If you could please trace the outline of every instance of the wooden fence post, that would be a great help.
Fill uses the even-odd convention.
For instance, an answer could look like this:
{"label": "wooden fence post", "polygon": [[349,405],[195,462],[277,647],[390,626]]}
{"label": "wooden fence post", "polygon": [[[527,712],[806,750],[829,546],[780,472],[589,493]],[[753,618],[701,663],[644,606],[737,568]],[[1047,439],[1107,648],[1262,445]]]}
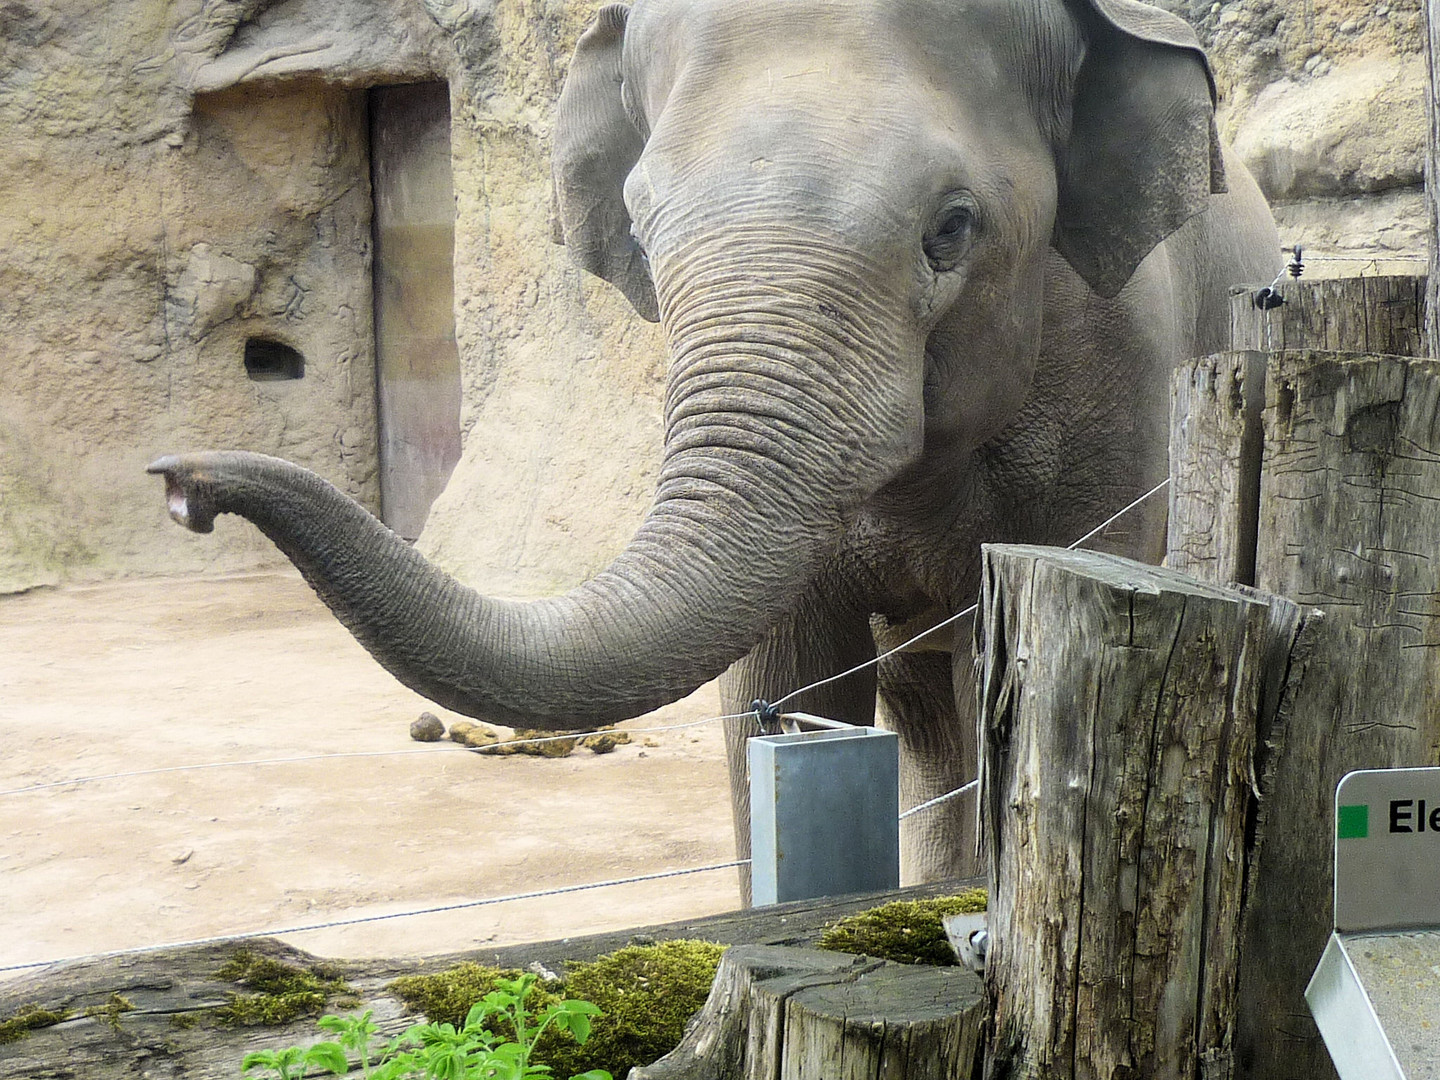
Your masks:
{"label": "wooden fence post", "polygon": [[1263,791],[1257,833],[1264,850],[1249,904],[1237,1049],[1247,1076],[1312,1078],[1329,1074],[1330,1063],[1300,995],[1330,933],[1333,841],[1329,827],[1334,788],[1350,769],[1435,765],[1440,751],[1440,362],[1297,352],[1272,358],[1267,382],[1256,573],[1257,586],[1325,611],[1308,672],[1298,686],[1287,728],[1274,737],[1275,757]]}
{"label": "wooden fence post", "polygon": [[[1308,672],[1290,683],[1290,700],[1256,752],[1259,786],[1244,920],[1235,1052],[1240,1075],[1265,1080],[1314,1080],[1335,1075],[1301,994],[1328,937],[1331,915],[1331,799],[1338,779],[1353,768],[1434,765],[1440,753],[1440,363],[1392,356],[1297,351],[1269,355],[1262,416],[1241,407],[1247,395],[1226,392],[1228,372],[1258,382],[1251,358],[1237,352],[1192,362],[1176,373],[1172,399],[1172,478],[1169,565],[1223,584],[1243,560],[1232,557],[1247,518],[1255,520],[1255,586],[1320,610],[1325,617],[1307,622]],[[1240,453],[1236,431],[1258,427],[1261,451]],[[1374,321],[1314,315],[1324,325],[1372,326]],[[1234,492],[1244,485],[1256,488],[1254,506],[1235,506]]]}
{"label": "wooden fence post", "polygon": [[982,645],[983,826],[991,854],[991,929],[987,979],[994,1007],[986,1077],[1143,1077],[1147,1080],[1229,1076],[1231,1040],[1236,1020],[1236,965],[1255,736],[1261,712],[1285,674],[1297,608],[1282,603],[1274,614],[1258,594],[1226,590],[1168,571],[1101,553],[991,544],[983,549],[983,591],[977,642]]}
{"label": "wooden fence post", "polygon": [[814,949],[736,945],[725,952],[705,1006],[688,1025],[680,1046],[656,1062],[630,1070],[629,1080],[972,1080],[986,1010],[983,986],[975,975],[963,968],[908,965]]}
{"label": "wooden fence post", "polygon": [[1169,531],[1164,565],[1208,582],[1254,584],[1265,354],[1254,351],[1234,351],[1200,358],[1178,368],[1172,376],[1170,456]]}
{"label": "wooden fence post", "polygon": [[1426,355],[1440,355],[1440,81],[1436,73],[1437,59],[1440,55],[1440,0],[1425,0],[1425,9],[1427,26],[1426,49],[1427,71],[1427,140],[1424,170],[1425,183],[1424,188],[1429,228],[1427,247],[1428,280],[1425,290],[1425,319]]}
{"label": "wooden fence post", "polygon": [[1410,356],[1424,356],[1424,324],[1425,278],[1409,275],[1375,275],[1363,277],[1328,279],[1284,279],[1276,288],[1285,302],[1276,308],[1260,309],[1254,304],[1255,287],[1236,288],[1231,295],[1231,349],[1273,351],[1309,349]]}

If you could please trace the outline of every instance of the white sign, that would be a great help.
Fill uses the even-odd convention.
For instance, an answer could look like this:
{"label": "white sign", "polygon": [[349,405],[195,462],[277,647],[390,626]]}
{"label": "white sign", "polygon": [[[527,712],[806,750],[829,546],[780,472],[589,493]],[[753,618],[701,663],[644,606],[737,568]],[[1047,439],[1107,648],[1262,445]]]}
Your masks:
{"label": "white sign", "polygon": [[1352,771],[1341,780],[1336,793],[1336,817],[1334,922],[1337,933],[1440,926],[1440,768]]}

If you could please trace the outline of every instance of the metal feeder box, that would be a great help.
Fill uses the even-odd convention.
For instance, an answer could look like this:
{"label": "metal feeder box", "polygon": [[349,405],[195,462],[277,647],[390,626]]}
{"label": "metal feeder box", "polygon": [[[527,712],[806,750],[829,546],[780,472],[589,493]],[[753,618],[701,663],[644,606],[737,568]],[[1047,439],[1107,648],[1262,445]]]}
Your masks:
{"label": "metal feeder box", "polygon": [[754,905],[897,888],[899,881],[899,829],[898,736],[878,728],[842,726],[823,730],[755,737],[748,744],[751,792],[752,892]]}
{"label": "metal feeder box", "polygon": [[1334,931],[1306,991],[1306,999],[1341,1080],[1427,1080],[1440,1076],[1440,768],[1353,771],[1341,780],[1336,793]]}

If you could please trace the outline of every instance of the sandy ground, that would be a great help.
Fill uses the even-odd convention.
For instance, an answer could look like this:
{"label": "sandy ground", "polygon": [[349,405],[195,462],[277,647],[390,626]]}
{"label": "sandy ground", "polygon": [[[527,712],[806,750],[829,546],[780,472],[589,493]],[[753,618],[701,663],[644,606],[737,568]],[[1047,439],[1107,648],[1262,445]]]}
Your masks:
{"label": "sandy ground", "polygon": [[[456,718],[407,690],[370,659],[292,573],[158,580],[0,596],[0,966],[410,909],[731,860],[733,849],[720,725],[644,736],[604,757],[582,749],[566,760],[482,757],[444,742],[427,746],[409,739],[408,724],[427,708],[448,723]],[[418,955],[636,926],[735,908],[739,891],[734,869],[661,881],[290,935],[292,945],[328,956]],[[299,755],[418,750],[422,753],[178,771],[33,790],[14,789],[84,776]],[[715,716],[719,697],[707,686],[688,699],[626,726],[632,728]]]}

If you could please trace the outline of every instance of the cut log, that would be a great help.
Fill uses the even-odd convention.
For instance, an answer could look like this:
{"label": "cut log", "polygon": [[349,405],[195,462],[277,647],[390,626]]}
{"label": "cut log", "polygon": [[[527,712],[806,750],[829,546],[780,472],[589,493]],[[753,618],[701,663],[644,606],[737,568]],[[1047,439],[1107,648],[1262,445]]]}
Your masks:
{"label": "cut log", "polygon": [[1330,934],[1334,791],[1339,778],[1352,769],[1434,765],[1440,760],[1440,465],[1440,366],[1435,361],[1298,353],[1272,358],[1267,390],[1256,575],[1259,587],[1324,610],[1308,670],[1274,737],[1274,759],[1266,768],[1257,835],[1264,851],[1253,887],[1241,981],[1241,1019],[1236,1054],[1245,1076],[1310,1079],[1334,1074],[1301,994]]}
{"label": "cut log", "polygon": [[974,1073],[986,1003],[981,981],[966,969],[914,966],[818,950],[760,946],[734,946],[724,954],[707,1004],[691,1023],[679,1048],[650,1066],[631,1070],[630,1080],[968,1080]]}
{"label": "cut log", "polygon": [[1248,287],[1231,292],[1231,349],[1236,350],[1324,350],[1407,356],[1424,356],[1424,278],[1406,275],[1375,276],[1357,278],[1282,280],[1276,288],[1285,302],[1276,308],[1260,309],[1254,303],[1256,288]]}
{"label": "cut log", "polygon": [[1274,617],[1263,597],[1209,585],[1167,570],[1099,553],[1004,545],[985,546],[980,640],[982,654],[983,825],[992,856],[988,985],[995,1008],[987,1054],[986,1077],[1143,1077],[1151,1079],[1230,1076],[1245,849],[1257,725],[1286,670],[1295,606]]}

